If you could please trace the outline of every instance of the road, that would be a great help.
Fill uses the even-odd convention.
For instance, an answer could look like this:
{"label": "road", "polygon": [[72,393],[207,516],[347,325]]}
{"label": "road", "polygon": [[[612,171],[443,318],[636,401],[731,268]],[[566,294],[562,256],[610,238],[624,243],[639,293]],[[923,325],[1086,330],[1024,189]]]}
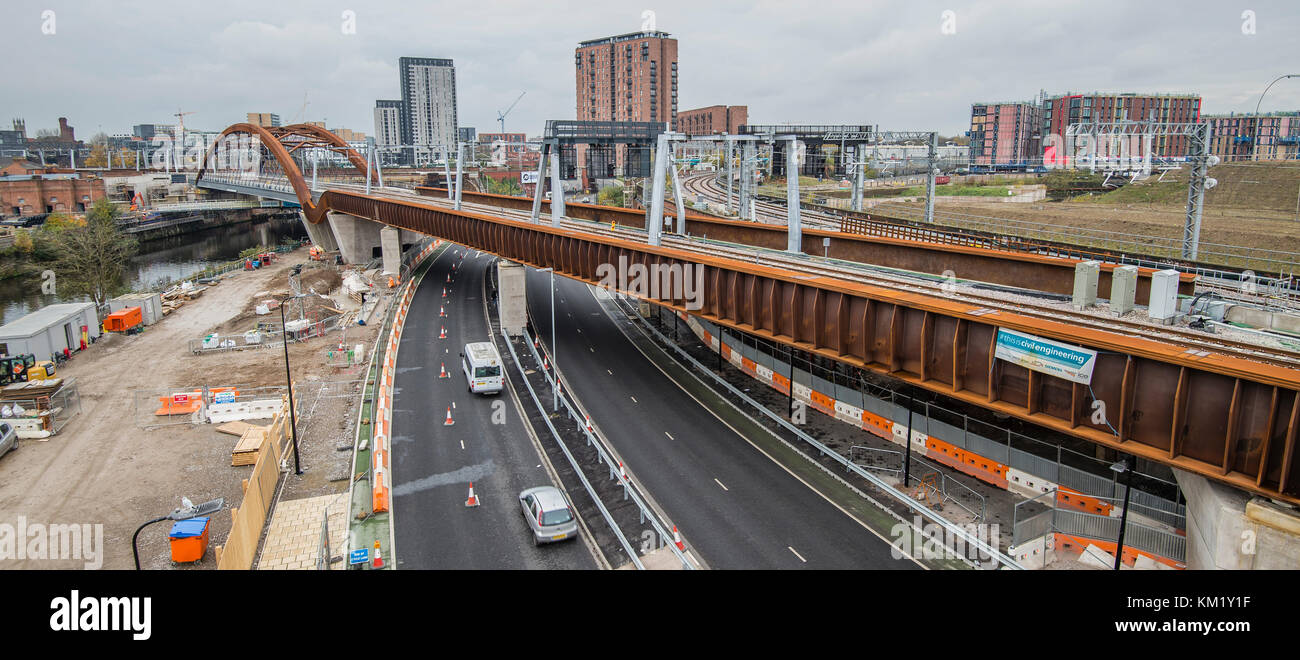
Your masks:
{"label": "road", "polygon": [[[766,456],[723,423],[646,359],[604,312],[585,284],[563,277],[556,277],[556,334],[561,338],[555,360],[574,392],[640,482],[711,568],[732,569],[911,569],[920,567],[909,559],[892,559],[889,544]],[[539,333],[550,346],[550,274],[529,269],[527,295]]]}
{"label": "road", "polygon": [[[521,515],[516,495],[524,488],[553,483],[509,393],[484,396],[469,393],[458,356],[466,342],[489,340],[488,327],[483,311],[483,279],[492,259],[486,255],[474,258],[475,251],[453,246],[437,258],[414,296],[398,350],[392,427],[393,519],[398,569],[593,569],[598,566],[583,539],[534,548],[531,532]],[[482,505],[473,509],[465,506],[471,480]],[[452,405],[453,426],[444,426],[447,408]],[[441,364],[445,363],[450,378],[438,379]],[[454,261],[459,262],[449,286],[446,281]],[[437,338],[445,325],[447,339]],[[447,318],[440,318],[440,308],[446,307]],[[449,297],[441,298],[445,286]]]}

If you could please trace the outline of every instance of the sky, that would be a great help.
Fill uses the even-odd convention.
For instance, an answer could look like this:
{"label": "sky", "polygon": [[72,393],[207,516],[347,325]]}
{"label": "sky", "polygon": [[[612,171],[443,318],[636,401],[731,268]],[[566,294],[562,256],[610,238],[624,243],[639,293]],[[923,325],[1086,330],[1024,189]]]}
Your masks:
{"label": "sky", "polygon": [[[400,56],[451,58],[456,65],[459,125],[496,132],[496,116],[522,92],[526,94],[506,119],[506,131],[540,135],[545,120],[575,117],[574,49],[580,41],[639,31],[649,23],[679,40],[680,110],[717,104],[748,106],[751,123],[869,123],[887,130],[936,130],[948,136],[967,130],[972,102],[1031,100],[1041,91],[1189,92],[1203,95],[1203,113],[1251,112],[1271,79],[1300,71],[1300,3],[1294,0],[1229,2],[1144,0],[858,1],[695,1],[577,2],[483,0],[450,2],[393,0],[92,2],[6,0],[1,10],[8,48],[0,71],[0,129],[12,118],[25,118],[29,137],[66,116],[82,140],[98,132],[127,133],[138,123],[174,123],[182,110],[187,128],[218,131],[254,112],[277,112],[285,123],[310,120],[373,134],[374,101],[399,98],[397,61]],[[1277,82],[1263,100],[1262,110],[1300,110],[1300,77]]]}

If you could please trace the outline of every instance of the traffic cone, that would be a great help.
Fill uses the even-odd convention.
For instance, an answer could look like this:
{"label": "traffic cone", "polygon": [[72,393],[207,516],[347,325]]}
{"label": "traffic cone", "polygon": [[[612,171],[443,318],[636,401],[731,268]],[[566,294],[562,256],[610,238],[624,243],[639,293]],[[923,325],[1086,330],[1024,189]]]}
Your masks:
{"label": "traffic cone", "polygon": [[594,433],[594,429],[591,422],[589,415],[585,415],[585,420],[586,430],[591,433]]}
{"label": "traffic cone", "polygon": [[542,367],[544,372],[545,371],[549,370],[549,363],[548,359],[545,355],[544,357],[544,361]]}
{"label": "traffic cone", "polygon": [[441,306],[440,307],[440,317],[446,317],[447,315],[445,311],[445,307]]}
{"label": "traffic cone", "polygon": [[465,505],[467,507],[475,507],[479,506],[479,501],[474,492],[473,482],[470,482],[469,487],[468,496]]}
{"label": "traffic cone", "polygon": [[676,526],[674,524],[673,529],[674,541],[679,551],[684,551],[685,547],[680,535]]}
{"label": "traffic cone", "polygon": [[447,338],[445,328],[445,326],[441,326],[440,335],[439,334],[439,339],[445,339]]}
{"label": "traffic cone", "polygon": [[442,292],[442,297],[445,298],[447,297],[447,290],[445,286]]}
{"label": "traffic cone", "polygon": [[625,468],[622,462],[620,460],[619,464],[620,472],[621,479],[625,481],[628,479]]}
{"label": "traffic cone", "polygon": [[446,279],[446,283],[450,283],[451,281],[450,276],[450,272],[449,272]]}
{"label": "traffic cone", "polygon": [[450,405],[447,409],[446,418],[444,422],[444,426],[449,426],[454,424],[454,420],[452,418],[451,409]]}
{"label": "traffic cone", "polygon": [[376,569],[380,569],[384,568],[384,562],[382,558],[380,546],[380,541],[376,540],[373,547],[374,551],[373,553],[372,568]]}
{"label": "traffic cone", "polygon": [[445,363],[440,363],[440,373],[439,378],[449,378],[449,374],[445,370]]}

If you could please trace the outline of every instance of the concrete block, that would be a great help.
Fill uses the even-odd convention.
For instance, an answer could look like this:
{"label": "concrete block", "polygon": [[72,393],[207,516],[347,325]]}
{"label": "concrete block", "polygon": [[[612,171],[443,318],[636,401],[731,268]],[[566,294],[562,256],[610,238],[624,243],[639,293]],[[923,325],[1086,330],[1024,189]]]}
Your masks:
{"label": "concrete block", "polygon": [[1080,262],[1076,266],[1072,303],[1073,309],[1080,310],[1096,305],[1100,261],[1092,260]]}
{"label": "concrete block", "polygon": [[508,336],[516,336],[521,335],[526,324],[527,301],[525,275],[525,267],[520,264],[500,259],[498,263],[498,310],[502,332]]}
{"label": "concrete block", "polygon": [[1112,313],[1118,316],[1123,316],[1133,310],[1135,302],[1138,273],[1136,266],[1119,266],[1112,271],[1112,284],[1110,298],[1110,304]]}
{"label": "concrete block", "polygon": [[345,262],[353,264],[364,264],[372,258],[374,249],[381,246],[380,231],[383,225],[364,218],[359,218],[341,213],[327,212],[328,222],[338,243],[338,248]]}
{"label": "concrete block", "polygon": [[1078,559],[1079,563],[1090,567],[1113,570],[1114,566],[1114,555],[1102,549],[1094,544],[1090,544],[1084,550]]}

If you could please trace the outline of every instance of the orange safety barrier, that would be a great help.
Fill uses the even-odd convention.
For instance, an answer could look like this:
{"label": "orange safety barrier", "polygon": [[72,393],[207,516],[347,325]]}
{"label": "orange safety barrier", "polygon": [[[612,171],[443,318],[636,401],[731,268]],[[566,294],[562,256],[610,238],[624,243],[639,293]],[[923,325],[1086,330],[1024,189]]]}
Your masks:
{"label": "orange safety barrier", "polygon": [[203,405],[203,398],[201,390],[187,393],[175,393],[169,397],[167,396],[158,397],[161,405],[159,409],[154,412],[155,416],[166,416],[188,414],[192,414],[198,411]]}
{"label": "orange safety barrier", "polygon": [[773,387],[782,393],[789,395],[790,393],[790,380],[785,376],[774,372],[772,377]]}
{"label": "orange safety barrier", "polygon": [[[1113,541],[1108,541],[1058,533],[1053,533],[1056,552],[1070,552],[1074,554],[1082,554],[1088,544],[1094,545],[1110,554],[1113,559],[1117,543]],[[1125,545],[1122,560],[1125,565],[1133,566],[1138,556],[1145,556],[1161,564],[1180,570],[1186,570],[1186,564]],[[1081,543],[1087,540],[1087,544]]]}
{"label": "orange safety barrier", "polygon": [[834,405],[834,399],[824,394],[810,389],[810,398],[812,407],[817,410],[832,416],[835,414]]}
{"label": "orange safety barrier", "polygon": [[1062,486],[1058,486],[1056,501],[1059,508],[1068,508],[1088,513],[1109,516],[1115,508],[1112,504],[1102,499],[1084,494],[1078,491]]}
{"label": "orange safety barrier", "polygon": [[862,412],[862,419],[863,429],[873,434],[885,439],[889,439],[893,437],[893,423],[885,418],[865,410]]}

